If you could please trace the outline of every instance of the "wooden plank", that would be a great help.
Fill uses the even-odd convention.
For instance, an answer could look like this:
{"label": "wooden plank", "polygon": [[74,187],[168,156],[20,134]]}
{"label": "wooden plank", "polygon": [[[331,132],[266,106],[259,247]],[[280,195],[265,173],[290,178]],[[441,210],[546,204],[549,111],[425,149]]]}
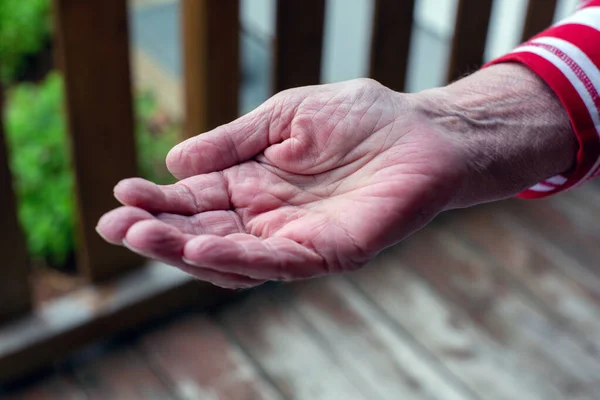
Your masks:
{"label": "wooden plank", "polygon": [[600,214],[600,190],[592,185],[586,185],[576,190],[567,191],[551,197],[545,200],[553,206],[551,207],[556,209],[570,221],[583,235],[591,235],[596,238],[600,238],[600,227],[596,222],[596,216]]}
{"label": "wooden plank", "polygon": [[537,306],[519,292],[505,274],[499,274],[497,266],[459,241],[451,232],[443,232],[438,229],[427,229],[410,242],[410,246],[402,247],[398,254],[408,265],[426,278],[435,288],[457,304],[494,340],[502,346],[506,352],[511,352],[520,357],[529,370],[543,378],[566,398],[572,398],[572,391],[575,387],[580,395],[584,393],[590,395],[600,389],[598,378],[600,374],[600,360],[589,354],[587,349],[556,322],[539,310]]}
{"label": "wooden plank", "polygon": [[368,386],[372,394],[371,398],[384,399],[475,399],[474,395],[460,384],[454,377],[449,375],[431,355],[415,344],[411,337],[396,329],[387,319],[381,317],[381,312],[364,298],[347,280],[340,277],[334,277],[293,285],[294,299],[293,304],[301,313],[311,327],[334,353],[339,360],[353,370],[354,374],[353,380]]}
{"label": "wooden plank", "polygon": [[59,55],[63,69],[68,119],[76,177],[78,208],[79,234],[78,265],[92,281],[100,281],[114,277],[141,263],[141,258],[124,248],[107,244],[95,231],[96,223],[104,213],[118,205],[112,194],[113,187],[119,180],[136,175],[134,128],[129,61],[127,3],[121,0],[88,1],[68,0],[54,0],[55,29],[61,52]]}
{"label": "wooden plank", "polygon": [[600,286],[595,286],[593,281],[582,279],[559,266],[557,260],[549,255],[534,241],[530,240],[530,235],[518,226],[500,218],[496,218],[491,207],[480,207],[460,214],[452,221],[453,232],[483,250],[487,256],[491,257],[509,274],[530,292],[549,314],[553,315],[562,324],[573,329],[573,334],[582,334],[590,345],[586,345],[586,349],[593,355],[600,356]]}
{"label": "wooden plank", "polygon": [[244,399],[268,400],[281,399],[279,393],[265,380],[261,376],[252,362],[235,344],[228,340],[222,329],[206,316],[193,315],[179,320],[164,328],[145,336],[142,340],[142,347],[150,361],[171,385],[171,389],[178,397],[193,400]]}
{"label": "wooden plank", "polygon": [[184,138],[192,137],[235,119],[238,115],[239,69],[239,0],[183,0],[181,6],[182,31],[184,62],[185,123]]}
{"label": "wooden plank", "polygon": [[49,377],[40,382],[33,381],[33,384],[24,386],[18,389],[13,389],[4,393],[0,391],[0,397],[4,400],[87,400],[86,393],[79,385],[74,377],[69,374],[55,373]]}
{"label": "wooden plank", "polygon": [[98,359],[89,360],[88,364],[74,367],[74,373],[78,380],[81,387],[85,392],[87,400],[124,399],[131,400],[163,399],[167,400],[177,398],[169,392],[167,388],[137,350],[136,347],[127,345],[113,349],[107,354]]}
{"label": "wooden plank", "polygon": [[305,0],[299,1],[277,0],[276,38],[274,50],[274,79],[273,90],[277,92],[294,87],[319,84],[320,78],[324,29],[325,9],[325,0]]}
{"label": "wooden plank", "polygon": [[521,40],[525,42],[551,25],[553,20],[557,4],[557,0],[528,0],[528,4],[524,24]]}
{"label": "wooden plank", "polygon": [[538,227],[530,220],[524,219],[510,212],[506,202],[502,202],[502,207],[496,208],[493,214],[494,218],[500,223],[505,225],[516,233],[522,235],[526,243],[534,247],[539,248],[542,253],[555,261],[555,265],[569,278],[578,282],[586,282],[590,287],[595,288],[600,287],[600,276],[592,269],[587,265],[574,257],[562,247],[558,246],[552,241],[540,234]]}
{"label": "wooden plank", "polygon": [[482,65],[486,43],[489,23],[493,0],[459,0],[457,8],[454,33],[447,75],[447,81],[450,82],[455,80],[466,74],[476,70]]}
{"label": "wooden plank", "polygon": [[206,306],[214,305],[236,294],[234,292],[221,290],[213,286],[199,283],[190,276],[172,267],[159,263],[152,263],[147,266],[128,273],[118,280],[99,286],[85,287],[59,299],[44,305],[25,317],[0,327],[0,383],[10,381],[21,377],[25,374],[64,358],[72,351],[95,340],[136,327],[145,322],[187,305]]}
{"label": "wooden plank", "polygon": [[[487,335],[457,306],[449,304],[412,272],[404,266],[400,258],[391,250],[380,256],[372,265],[350,275],[352,282],[383,311],[397,327],[412,336],[414,340],[430,352],[453,374],[478,396],[485,399],[565,399],[564,395],[554,389],[544,377],[538,376],[530,370],[519,354],[507,351]],[[405,242],[404,246],[410,246],[410,242]]]}
{"label": "wooden plank", "polygon": [[374,6],[374,18],[372,34],[370,61],[370,77],[378,81],[391,89],[402,92],[405,90],[405,82],[411,38],[415,0],[376,0]]}
{"label": "wooden plank", "polygon": [[17,213],[11,175],[8,163],[7,151],[3,128],[3,88],[0,84],[0,209],[2,213],[0,227],[0,252],[2,256],[2,262],[0,266],[0,274],[2,278],[0,282],[0,323],[25,312],[30,309],[32,301],[29,280],[30,269],[25,241],[17,219]]}
{"label": "wooden plank", "polygon": [[597,263],[600,258],[600,249],[598,245],[600,238],[600,230],[587,228],[555,204],[551,198],[534,202],[516,201],[508,201],[504,203],[503,212],[509,214],[511,218],[519,220],[531,234],[543,239],[551,246],[562,252],[575,262],[571,264],[562,265],[567,268],[578,268],[582,267],[588,270],[588,273],[600,278],[600,271],[597,267]]}
{"label": "wooden plank", "polygon": [[258,293],[231,309],[225,311],[219,315],[219,320],[241,346],[261,367],[268,378],[283,395],[283,397],[296,400],[373,399],[361,384],[352,379],[347,365],[335,359],[328,348],[319,342],[304,320],[292,309],[279,292],[277,297],[271,297],[264,293]]}

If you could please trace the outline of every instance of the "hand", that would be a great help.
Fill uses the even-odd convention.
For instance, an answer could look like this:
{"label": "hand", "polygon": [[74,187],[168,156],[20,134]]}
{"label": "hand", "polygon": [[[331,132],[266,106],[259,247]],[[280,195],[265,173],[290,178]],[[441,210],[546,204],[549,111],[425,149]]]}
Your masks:
{"label": "hand", "polygon": [[[252,112],[231,123],[181,143],[168,154],[167,165],[179,183],[162,187],[138,178],[124,180],[115,187],[115,196],[125,206],[107,213],[98,223],[98,231],[108,242],[123,245],[140,254],[174,265],[204,281],[231,288],[252,287],[268,280],[291,280],[347,271],[361,267],[383,249],[399,241],[425,225],[442,210],[510,196],[544,178],[565,171],[571,161],[561,156],[572,145],[569,130],[548,128],[565,126],[561,112],[540,99],[556,101],[525,69],[519,66],[492,67],[447,88],[413,95],[396,93],[373,81],[363,80],[288,90],[277,95]],[[507,87],[506,80],[516,77],[515,68],[526,76],[515,85],[537,101],[514,102],[513,91],[502,97],[501,90]],[[510,113],[506,124],[497,112],[507,112],[512,104],[524,118],[520,121]],[[538,130],[535,145],[541,147],[532,152],[528,125]],[[555,155],[548,164],[539,162],[544,149]],[[493,88],[492,95],[482,93],[488,83]],[[476,91],[469,91],[469,80],[475,82]],[[514,135],[516,123],[522,130]],[[539,157],[527,158],[527,151]],[[559,122],[551,126],[552,117]]]}
{"label": "hand", "polygon": [[248,287],[270,280],[289,280],[357,269],[380,251],[420,228],[444,208],[453,195],[463,168],[461,151],[456,141],[431,127],[414,109],[409,95],[396,93],[371,80],[356,80],[338,84],[299,88],[280,93],[252,112],[229,124],[181,143],[167,157],[168,168],[181,181],[169,186],[160,186],[138,178],[121,181],[115,188],[115,196],[125,206],[107,213],[98,223],[98,231],[109,242],[126,246],[133,251],[178,267],[201,279],[226,287]]}

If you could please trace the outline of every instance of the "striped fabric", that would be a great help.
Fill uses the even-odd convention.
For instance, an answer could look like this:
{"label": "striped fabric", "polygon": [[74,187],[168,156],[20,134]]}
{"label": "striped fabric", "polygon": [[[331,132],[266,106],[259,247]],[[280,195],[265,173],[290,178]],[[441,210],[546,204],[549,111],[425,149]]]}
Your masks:
{"label": "striped fabric", "polygon": [[492,61],[489,65],[501,62],[520,62],[528,67],[542,78],[557,95],[567,112],[579,143],[576,167],[565,176],[556,176],[533,186],[518,196],[524,198],[541,198],[580,184],[593,177],[600,175],[600,10],[600,0],[584,1],[584,4],[577,12],[541,33],[504,56]]}

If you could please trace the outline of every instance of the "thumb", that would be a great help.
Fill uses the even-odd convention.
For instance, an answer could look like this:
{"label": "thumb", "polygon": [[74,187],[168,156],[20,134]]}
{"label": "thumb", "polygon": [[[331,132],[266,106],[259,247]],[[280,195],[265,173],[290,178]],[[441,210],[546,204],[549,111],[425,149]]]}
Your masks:
{"label": "thumb", "polygon": [[181,179],[200,174],[204,174],[228,168],[251,159],[272,145],[281,142],[290,136],[290,127],[296,107],[290,96],[286,96],[284,92],[273,97],[251,112],[227,124],[218,127],[210,131],[189,139],[175,146],[167,155],[166,162],[168,169],[176,178]]}

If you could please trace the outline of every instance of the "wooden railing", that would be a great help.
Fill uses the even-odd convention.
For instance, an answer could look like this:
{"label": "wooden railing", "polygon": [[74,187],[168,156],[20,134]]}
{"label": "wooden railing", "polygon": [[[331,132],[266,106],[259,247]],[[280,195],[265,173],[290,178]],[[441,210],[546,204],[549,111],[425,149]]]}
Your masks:
{"label": "wooden railing", "polygon": [[[113,185],[120,179],[136,175],[136,167],[127,10],[125,0],[54,0],[56,61],[64,76],[69,127],[76,178],[76,193],[78,216],[78,272],[87,277],[90,285],[53,303],[41,307],[33,305],[29,278],[30,272],[24,239],[18,225],[2,127],[0,122],[0,242],[2,259],[0,263],[0,340],[0,382],[12,379],[59,358],[81,345],[130,327],[186,304],[213,304],[223,299],[225,292],[198,283],[172,269],[155,264],[143,265],[143,260],[123,248],[107,245],[94,230],[101,214],[118,205],[112,195]],[[233,119],[238,115],[239,43],[238,0],[182,0],[182,23],[185,75],[185,136],[192,136]],[[325,0],[278,0],[275,38],[273,91],[319,83],[325,19]],[[414,0],[375,0],[369,75],[395,90],[403,90],[413,22]],[[481,65],[493,0],[459,0],[447,78],[451,80]],[[556,3],[550,0],[529,0],[523,35],[526,39],[551,23]],[[0,89],[0,111],[2,107],[2,94]]]}

